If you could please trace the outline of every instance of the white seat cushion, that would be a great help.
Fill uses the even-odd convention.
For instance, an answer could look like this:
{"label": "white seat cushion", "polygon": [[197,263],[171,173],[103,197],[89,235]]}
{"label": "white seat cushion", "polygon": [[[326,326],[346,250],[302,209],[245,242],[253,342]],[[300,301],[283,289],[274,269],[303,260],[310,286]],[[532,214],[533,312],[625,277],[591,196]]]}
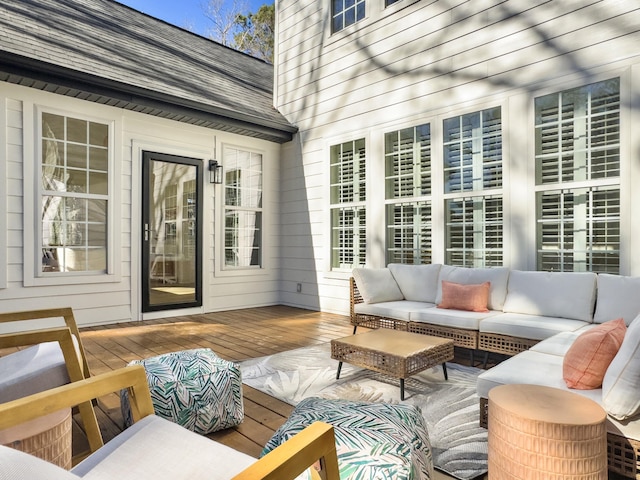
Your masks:
{"label": "white seat cushion", "polygon": [[440,264],[413,265],[405,264],[395,264],[391,263],[388,267],[397,283],[406,300],[431,303],[435,303],[437,291],[439,273],[441,268]]}
{"label": "white seat cushion", "polygon": [[354,311],[359,314],[379,316],[387,318],[409,321],[411,313],[418,311],[427,307],[434,307],[435,305],[422,302],[416,302],[405,300],[401,301],[397,301],[369,304],[365,304],[361,303],[354,306]]}
{"label": "white seat cushion", "polygon": [[482,333],[491,333],[535,340],[542,340],[564,331],[575,331],[585,326],[588,322],[570,319],[532,315],[511,313],[503,313],[498,315],[484,319],[480,322],[479,331]]}
{"label": "white seat cushion", "polygon": [[147,417],[136,423],[72,469],[72,472],[87,480],[110,480],[123,478],[141,480],[173,480],[178,479],[201,480],[228,480],[257,460],[231,448],[194,433],[176,424],[153,415]]}
{"label": "white seat cushion", "polygon": [[[488,398],[488,393],[490,389],[500,385],[509,384],[530,384],[547,386],[577,393],[593,400],[603,406],[602,389],[586,390],[574,390],[567,387],[562,376],[563,357],[529,350],[520,353],[502,362],[498,365],[482,373],[477,379],[477,396],[483,398]],[[640,421],[620,422],[608,415],[607,422],[607,430],[626,437],[638,440],[640,439]]]}
{"label": "white seat cushion", "polygon": [[549,338],[543,340],[531,347],[529,350],[547,354],[563,356],[573,343],[577,337],[587,330],[595,326],[594,324],[588,324],[578,330],[561,332]]}
{"label": "white seat cushion", "polygon": [[80,477],[53,464],[31,455],[5,446],[0,445],[0,479],[5,480],[78,480]]}
{"label": "white seat cushion", "polygon": [[490,282],[490,289],[488,307],[491,310],[502,310],[507,290],[507,286],[509,275],[509,269],[501,267],[497,268],[470,268],[442,265],[438,281],[438,289],[435,303],[438,304],[442,302],[442,281],[445,281],[467,285],[472,284],[481,284],[485,282]]}
{"label": "white seat cushion", "polygon": [[596,274],[588,272],[545,272],[512,270],[509,277],[507,294],[503,309],[504,312],[527,314],[580,320],[588,322],[592,321],[596,290]]}
{"label": "white seat cushion", "polygon": [[441,326],[473,330],[478,330],[480,321],[486,318],[500,314],[500,312],[493,311],[485,312],[477,312],[460,310],[444,309],[434,307],[432,308],[427,308],[416,311],[410,313],[410,319],[411,321],[428,323]]}
{"label": "white seat cushion", "polygon": [[596,310],[594,316],[594,322],[598,323],[602,323],[619,318],[623,318],[628,326],[640,312],[640,277],[630,277],[606,274],[598,274],[597,279],[597,295]]}

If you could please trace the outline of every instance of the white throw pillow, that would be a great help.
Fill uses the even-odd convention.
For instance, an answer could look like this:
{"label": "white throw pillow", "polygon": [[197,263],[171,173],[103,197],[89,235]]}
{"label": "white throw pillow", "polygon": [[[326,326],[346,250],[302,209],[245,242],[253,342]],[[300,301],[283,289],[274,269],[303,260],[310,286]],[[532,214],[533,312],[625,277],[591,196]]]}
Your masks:
{"label": "white throw pillow", "polygon": [[554,272],[522,271],[512,270],[509,277],[507,294],[503,309],[504,312],[573,319],[591,322],[593,313],[596,289],[596,274],[588,272]]}
{"label": "white throw pillow", "polygon": [[441,266],[440,264],[413,265],[407,264],[397,264],[391,263],[388,267],[397,283],[405,299],[411,301],[434,303],[436,298],[438,282],[438,277]]}
{"label": "white throw pillow", "polygon": [[628,326],[634,318],[640,313],[640,277],[634,277],[606,274],[598,274],[597,279],[597,292],[596,311],[594,317],[594,323],[603,323],[618,318],[623,318]]}
{"label": "white throw pillow", "polygon": [[378,303],[382,302],[404,300],[403,295],[391,272],[388,268],[377,269],[371,268],[354,268],[352,273],[359,291],[362,296],[365,303]]}
{"label": "white throw pillow", "polygon": [[507,285],[509,277],[509,269],[504,267],[486,268],[473,268],[442,265],[438,281],[438,289],[435,303],[438,304],[442,302],[442,281],[446,281],[465,285],[474,284],[481,284],[485,282],[490,282],[490,289],[488,307],[491,310],[502,310],[507,290]]}
{"label": "white throw pillow", "polygon": [[608,414],[619,420],[624,420],[632,417],[640,413],[640,358],[640,314],[631,323],[627,330],[622,345],[607,370],[603,379],[602,391],[603,399],[603,406]]}

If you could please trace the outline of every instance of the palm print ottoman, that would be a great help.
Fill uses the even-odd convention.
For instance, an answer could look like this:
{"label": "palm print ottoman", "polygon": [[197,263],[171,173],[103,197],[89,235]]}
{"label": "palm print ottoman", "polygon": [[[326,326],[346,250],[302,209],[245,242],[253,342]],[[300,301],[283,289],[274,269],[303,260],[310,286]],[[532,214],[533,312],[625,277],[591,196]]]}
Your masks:
{"label": "palm print ottoman", "polygon": [[413,405],[372,403],[341,400],[335,400],[313,397],[301,401],[296,407],[289,418],[276,432],[266,445],[262,453],[263,456],[315,421],[323,421],[334,426],[340,474],[341,480],[380,480],[384,479],[403,480],[417,479],[428,480],[433,478],[433,468],[431,448],[424,419],[419,409]]}
{"label": "palm print ottoman", "polygon": [[[220,358],[207,348],[169,353],[141,360],[134,360],[128,365],[144,365],[156,415],[174,422],[196,433],[205,434],[237,425],[243,421],[244,416],[241,375],[238,365]],[[132,421],[127,390],[121,390],[121,407],[126,426],[130,426]]]}

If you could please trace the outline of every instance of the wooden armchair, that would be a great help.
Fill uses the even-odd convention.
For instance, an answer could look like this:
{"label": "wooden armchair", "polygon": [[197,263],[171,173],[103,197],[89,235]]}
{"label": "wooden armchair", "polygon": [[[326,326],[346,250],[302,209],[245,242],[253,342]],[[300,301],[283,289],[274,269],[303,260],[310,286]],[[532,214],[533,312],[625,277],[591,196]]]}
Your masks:
{"label": "wooden armchair", "polygon": [[[90,371],[72,308],[59,308],[16,312],[0,314],[0,333],[0,345],[0,349],[11,349],[8,354],[0,357],[0,371],[4,372],[0,379],[0,403],[12,400],[71,382],[82,380],[90,376]],[[103,445],[102,439],[92,402],[81,402],[78,406],[91,451],[95,451]],[[42,327],[43,324],[51,324],[45,319],[57,319],[58,327]]]}
{"label": "wooden armchair", "polygon": [[328,480],[339,480],[335,438],[332,426],[321,422],[315,423],[259,460],[250,457],[154,415],[145,372],[143,366],[131,366],[82,380],[0,405],[0,430],[33,419],[50,412],[74,406],[122,389],[128,389],[134,424],[71,470],[67,471],[24,453],[0,445],[0,479],[7,478],[18,480],[72,480],[81,478],[90,472],[100,478],[171,480],[225,479],[244,480],[280,480],[293,479],[313,464],[319,465],[320,469],[310,468],[312,477]]}

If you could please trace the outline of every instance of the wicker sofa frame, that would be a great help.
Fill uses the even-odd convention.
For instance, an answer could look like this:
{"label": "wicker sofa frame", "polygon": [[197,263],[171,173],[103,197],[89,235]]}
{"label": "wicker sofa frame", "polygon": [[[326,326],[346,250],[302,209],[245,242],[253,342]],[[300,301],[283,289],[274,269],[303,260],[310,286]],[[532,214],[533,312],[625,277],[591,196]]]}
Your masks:
{"label": "wicker sofa frame", "polygon": [[[640,441],[632,439],[611,432],[607,432],[607,439],[608,471],[629,478],[633,478],[640,480]],[[489,415],[488,402],[488,398],[479,398],[480,418],[480,426],[484,428],[488,428],[488,419]]]}
{"label": "wicker sofa frame", "polygon": [[351,276],[350,281],[350,314],[351,324],[354,325],[354,334],[359,326],[370,328],[389,328],[440,337],[450,339],[454,341],[454,346],[466,348],[474,350],[478,349],[478,341],[479,335],[478,331],[448,327],[422,322],[413,322],[370,315],[359,314],[355,312],[355,306],[364,301],[358,289],[355,279]]}

